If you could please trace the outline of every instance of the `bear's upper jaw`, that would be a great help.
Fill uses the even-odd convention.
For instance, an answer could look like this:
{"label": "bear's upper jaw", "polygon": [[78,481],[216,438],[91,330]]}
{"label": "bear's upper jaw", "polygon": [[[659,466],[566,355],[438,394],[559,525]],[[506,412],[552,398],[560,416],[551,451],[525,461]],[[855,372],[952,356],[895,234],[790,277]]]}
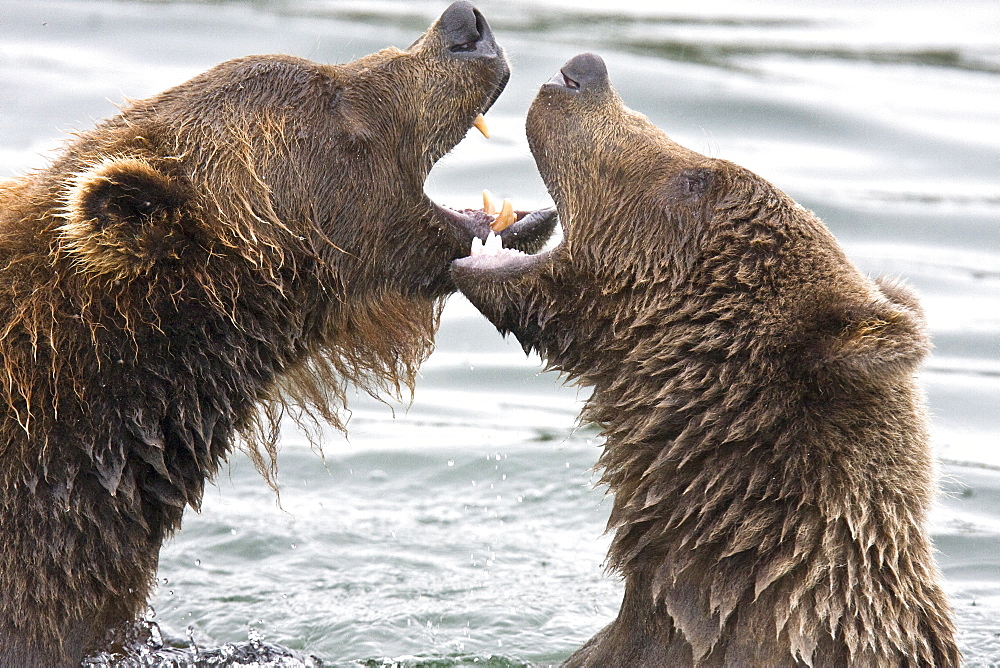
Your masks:
{"label": "bear's upper jaw", "polygon": [[549,208],[532,211],[516,211],[507,203],[500,213],[493,212],[488,201],[482,209],[471,209],[457,210],[441,206],[432,202],[435,218],[446,229],[450,231],[465,253],[471,248],[482,248],[484,243],[493,236],[498,244],[506,244],[505,251],[511,254],[535,253],[542,248],[555,228],[557,221],[556,209]]}
{"label": "bear's upper jaw", "polygon": [[463,62],[476,61],[486,66],[493,81],[493,87],[486,92],[486,97],[476,122],[491,108],[507,85],[510,77],[510,70],[504,50],[497,42],[494,34],[483,14],[466,0],[458,0],[447,8],[436,23],[416,45],[429,36],[436,34],[440,39],[433,42],[443,48],[448,58],[454,61]]}

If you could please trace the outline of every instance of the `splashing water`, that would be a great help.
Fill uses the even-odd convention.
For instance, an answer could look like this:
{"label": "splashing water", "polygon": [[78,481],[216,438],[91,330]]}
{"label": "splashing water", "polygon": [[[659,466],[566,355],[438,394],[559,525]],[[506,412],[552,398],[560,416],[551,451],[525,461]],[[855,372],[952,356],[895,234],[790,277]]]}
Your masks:
{"label": "splashing water", "polygon": [[193,638],[194,628],[189,626],[187,642],[165,637],[155,620],[155,612],[150,606],[144,618],[125,630],[114,633],[119,637],[109,643],[116,649],[94,655],[83,661],[82,668],[199,668],[241,666],[253,666],[259,668],[322,668],[324,664],[318,658],[304,655],[282,646],[264,641],[261,633],[253,627],[249,628],[246,642],[228,643],[219,647],[207,648],[199,647]]}

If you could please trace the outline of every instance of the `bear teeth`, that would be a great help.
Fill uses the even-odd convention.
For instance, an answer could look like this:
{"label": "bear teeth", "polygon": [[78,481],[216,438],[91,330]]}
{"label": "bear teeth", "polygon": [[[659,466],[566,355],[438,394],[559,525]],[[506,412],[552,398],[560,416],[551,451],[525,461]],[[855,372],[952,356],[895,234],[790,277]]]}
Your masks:
{"label": "bear teeth", "polygon": [[515,222],[517,218],[510,200],[505,198],[500,211],[493,223],[490,226],[492,231],[499,232],[505,229]]}
{"label": "bear teeth", "polygon": [[484,189],[482,193],[483,199],[483,210],[488,214],[493,215],[497,214],[495,203],[492,193],[488,190]]}
{"label": "bear teeth", "polygon": [[473,124],[476,129],[480,131],[485,138],[490,138],[490,132],[484,117],[483,114],[478,114]]}
{"label": "bear teeth", "polygon": [[496,232],[491,231],[484,242],[475,236],[472,240],[470,255],[475,256],[496,256],[494,257],[525,255],[524,253],[516,249],[503,247],[502,239]]}
{"label": "bear teeth", "polygon": [[509,199],[505,198],[498,213],[494,197],[490,191],[484,189],[482,194],[483,196],[483,209],[485,213],[496,217],[490,225],[491,230],[495,232],[501,232],[512,224],[517,221],[517,216]]}

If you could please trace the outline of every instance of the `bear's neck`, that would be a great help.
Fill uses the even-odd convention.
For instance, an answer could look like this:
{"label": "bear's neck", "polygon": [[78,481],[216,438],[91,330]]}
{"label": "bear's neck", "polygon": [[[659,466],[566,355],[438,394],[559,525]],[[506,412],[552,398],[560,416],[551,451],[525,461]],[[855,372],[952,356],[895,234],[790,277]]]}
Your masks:
{"label": "bear's neck", "polygon": [[617,381],[623,368],[635,354],[635,338],[646,326],[636,320],[631,312],[623,312],[621,304],[643,304],[657,300],[656,285],[623,286],[615,289],[602,288],[604,281],[590,273],[578,273],[574,267],[565,272],[557,263],[552,272],[539,278],[540,285],[520,296],[519,305],[525,313],[519,326],[510,327],[526,350],[533,349],[553,368],[563,372],[572,380],[586,386],[605,387]]}
{"label": "bear's neck", "polygon": [[[583,417],[602,426],[607,440],[599,465],[615,499],[608,527],[615,530],[608,562],[625,577],[627,606],[603,636],[608,643],[646,642],[629,631],[636,623],[627,616],[667,616],[657,642],[686,646],[694,660],[739,662],[739,656],[782,666],[811,660],[813,665],[899,665],[912,658],[922,665],[952,665],[958,657],[923,524],[933,488],[923,415],[912,380],[901,380],[906,387],[847,397],[842,401],[813,395],[755,349],[751,330],[741,352],[733,353],[732,324],[681,323],[679,317],[656,344],[625,357],[615,373],[596,385]],[[879,423],[875,416],[890,414],[918,428],[904,434]]]}

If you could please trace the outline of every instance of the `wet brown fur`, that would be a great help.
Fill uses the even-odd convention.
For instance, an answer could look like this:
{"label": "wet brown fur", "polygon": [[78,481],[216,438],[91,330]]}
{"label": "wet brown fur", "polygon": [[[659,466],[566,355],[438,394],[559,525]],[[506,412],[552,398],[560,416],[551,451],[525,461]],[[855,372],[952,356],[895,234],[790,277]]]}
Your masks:
{"label": "wet brown fur", "polygon": [[619,617],[568,659],[566,666],[852,666],[861,667],[956,666],[960,659],[925,524],[936,488],[923,397],[913,374],[930,347],[921,310],[910,290],[891,280],[872,281],[857,270],[819,220],[760,177],[732,163],[699,155],[676,144],[642,116],[626,108],[605,78],[604,84],[574,92],[543,86],[528,115],[528,136],[540,171],[559,208],[566,240],[552,252],[497,268],[465,259],[453,264],[458,287],[500,329],[582,384],[594,386],[581,418],[600,426],[607,441],[599,463],[614,502],[608,529],[614,531],[608,566],[625,578],[625,593]]}
{"label": "wet brown fur", "polygon": [[508,71],[502,59],[449,59],[441,31],[434,27],[408,50],[389,49],[346,65],[328,66],[286,56],[256,56],[230,61],[156,97],[131,103],[121,114],[74,138],[48,168],[0,184],[0,455],[0,664],[6,666],[77,665],[85,653],[99,648],[106,631],[142,614],[155,575],[159,546],[180,524],[184,506],[199,507],[205,481],[213,477],[238,436],[272,484],[279,419],[288,412],[301,420],[325,420],[340,428],[348,383],[374,394],[396,395],[413,384],[417,366],[431,350],[442,299],[453,290],[447,262],[466,253],[469,240],[441,223],[422,186],[431,165],[461,139],[502,88]]}

